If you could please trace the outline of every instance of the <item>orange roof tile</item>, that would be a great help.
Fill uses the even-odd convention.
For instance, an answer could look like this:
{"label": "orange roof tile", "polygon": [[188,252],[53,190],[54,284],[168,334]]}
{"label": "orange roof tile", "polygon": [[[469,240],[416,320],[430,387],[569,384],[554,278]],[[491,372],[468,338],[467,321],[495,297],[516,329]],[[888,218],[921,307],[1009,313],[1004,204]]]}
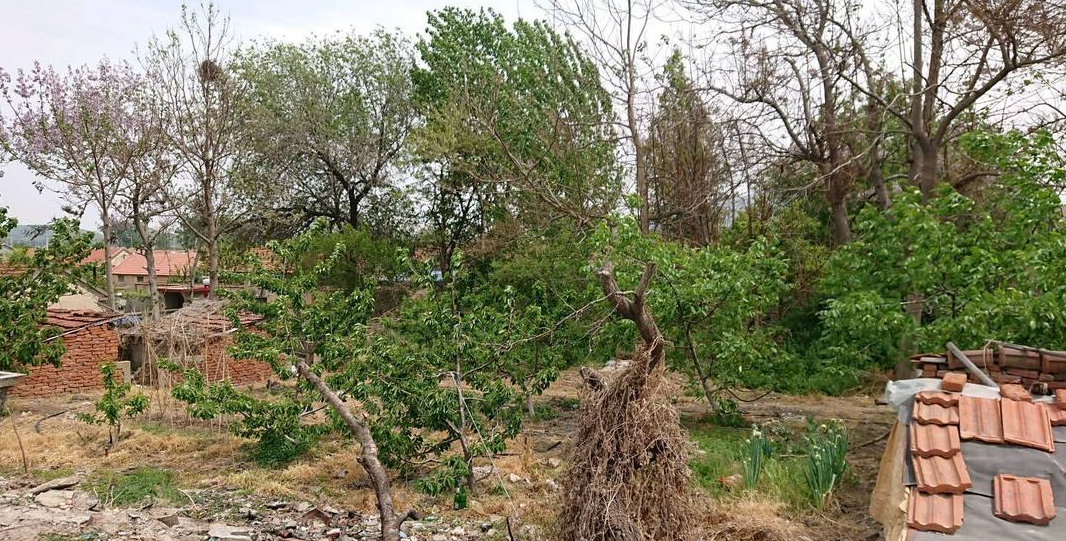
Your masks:
{"label": "orange roof tile", "polygon": [[1043,402],[1041,404],[1045,409],[1052,426],[1066,426],[1066,409],[1061,408],[1058,404],[1053,403]]}
{"label": "orange roof tile", "polygon": [[921,424],[946,425],[957,425],[959,422],[958,406],[943,406],[935,404],[927,404],[920,402],[916,402],[914,409],[913,416],[916,421]]}
{"label": "orange roof tile", "polygon": [[1056,516],[1051,485],[1047,479],[1020,477],[1005,474],[1001,474],[994,477],[994,516],[1010,521],[1046,525]]}
{"label": "orange roof tile", "polygon": [[927,457],[936,456],[948,458],[961,451],[961,443],[957,426],[922,425],[915,423],[910,424],[910,448],[913,455],[920,457]]}
{"label": "orange roof tile", "polygon": [[[157,277],[163,277],[180,276],[187,275],[196,257],[196,253],[191,251],[165,250],[153,250]],[[148,276],[146,257],[140,253],[133,253],[113,269],[113,274],[121,275]]]}
{"label": "orange roof tile", "polygon": [[918,491],[931,494],[961,494],[973,485],[961,453],[957,453],[948,458],[933,456],[927,457],[913,456],[914,468]]}
{"label": "orange roof tile", "polygon": [[1004,443],[1002,416],[998,400],[962,395],[959,400],[960,436],[963,440],[978,440],[990,443]]}
{"label": "orange roof tile", "polygon": [[[102,263],[105,258],[105,252],[103,248],[95,248],[79,264],[89,264]],[[132,249],[124,247],[111,247],[112,257],[124,253],[133,253]]]}
{"label": "orange roof tile", "polygon": [[1016,384],[1008,383],[1000,386],[1000,393],[1001,397],[1014,400],[1031,401],[1032,397],[1028,390],[1027,390],[1022,385]]}
{"label": "orange roof tile", "polygon": [[908,526],[917,530],[952,534],[962,526],[963,518],[963,496],[956,494],[928,494],[912,491],[910,496],[908,518]]}
{"label": "orange roof tile", "polygon": [[1044,407],[1027,401],[1013,400],[1000,400],[1001,406],[1003,433],[1006,442],[1031,447],[1049,452],[1054,452],[1054,444],[1049,417]]}
{"label": "orange roof tile", "polygon": [[1055,389],[1054,394],[1056,403],[1062,408],[1066,409],[1066,389]]}
{"label": "orange roof tile", "polygon": [[922,391],[915,394],[915,399],[919,402],[925,404],[933,404],[943,406],[955,406],[958,402],[958,394],[942,391]]}

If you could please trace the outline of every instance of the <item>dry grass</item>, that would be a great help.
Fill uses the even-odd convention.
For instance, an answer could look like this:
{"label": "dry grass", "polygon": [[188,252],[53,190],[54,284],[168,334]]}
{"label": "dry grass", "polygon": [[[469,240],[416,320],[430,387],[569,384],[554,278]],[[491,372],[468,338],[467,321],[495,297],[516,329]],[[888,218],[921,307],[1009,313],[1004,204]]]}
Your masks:
{"label": "dry grass", "polygon": [[794,541],[814,538],[805,527],[786,518],[784,503],[756,496],[747,496],[738,500],[713,502],[701,525],[705,540],[710,541],[718,540],[739,541]]}

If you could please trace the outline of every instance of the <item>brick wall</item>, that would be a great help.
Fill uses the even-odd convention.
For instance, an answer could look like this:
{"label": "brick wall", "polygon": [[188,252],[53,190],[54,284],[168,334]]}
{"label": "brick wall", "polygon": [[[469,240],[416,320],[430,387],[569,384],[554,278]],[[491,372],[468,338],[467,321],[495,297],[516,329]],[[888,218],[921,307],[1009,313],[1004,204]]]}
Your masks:
{"label": "brick wall", "polygon": [[102,378],[99,371],[100,364],[109,361],[116,361],[118,357],[118,337],[115,330],[105,324],[84,329],[63,338],[66,349],[59,368],[50,365],[31,367],[26,371],[29,375],[11,389],[10,394],[16,397],[49,397],[102,388]]}
{"label": "brick wall", "polygon": [[204,347],[202,355],[203,360],[201,370],[205,375],[207,381],[211,382],[228,379],[235,385],[263,382],[275,375],[270,365],[259,361],[232,358],[224,351],[232,342],[232,337],[228,335],[211,341]]}

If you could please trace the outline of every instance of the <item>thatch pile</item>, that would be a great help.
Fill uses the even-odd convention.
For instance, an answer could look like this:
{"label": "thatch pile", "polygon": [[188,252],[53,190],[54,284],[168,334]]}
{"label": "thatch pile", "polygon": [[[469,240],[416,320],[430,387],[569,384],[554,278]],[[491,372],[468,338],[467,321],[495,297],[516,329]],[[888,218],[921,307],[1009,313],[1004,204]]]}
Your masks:
{"label": "thatch pile", "polygon": [[564,503],[560,518],[562,538],[571,541],[631,541],[688,539],[693,535],[694,514],[685,438],[682,433],[677,410],[670,402],[663,358],[665,354],[662,336],[644,305],[644,294],[655,268],[650,265],[631,299],[625,298],[607,268],[599,274],[605,289],[620,315],[636,322],[644,343],[629,366],[608,382],[591,370],[583,371],[590,395],[582,403],[580,425],[564,484]]}

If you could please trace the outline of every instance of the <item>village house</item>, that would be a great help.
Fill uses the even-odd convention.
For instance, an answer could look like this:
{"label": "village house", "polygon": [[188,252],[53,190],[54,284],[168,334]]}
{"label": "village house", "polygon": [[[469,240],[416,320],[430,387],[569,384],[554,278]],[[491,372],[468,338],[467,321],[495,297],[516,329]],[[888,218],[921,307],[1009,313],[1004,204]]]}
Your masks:
{"label": "village house", "polygon": [[[198,263],[196,251],[176,250],[154,250],[154,254],[157,282],[157,290],[161,295],[164,308],[169,310],[180,308],[187,302],[195,297],[200,298],[206,297],[208,293],[208,286],[195,281],[194,273]],[[143,254],[134,252],[112,270],[116,288],[126,293],[127,298],[134,297],[138,294],[146,295],[149,289],[147,260]],[[128,295],[133,291],[135,295]]]}

